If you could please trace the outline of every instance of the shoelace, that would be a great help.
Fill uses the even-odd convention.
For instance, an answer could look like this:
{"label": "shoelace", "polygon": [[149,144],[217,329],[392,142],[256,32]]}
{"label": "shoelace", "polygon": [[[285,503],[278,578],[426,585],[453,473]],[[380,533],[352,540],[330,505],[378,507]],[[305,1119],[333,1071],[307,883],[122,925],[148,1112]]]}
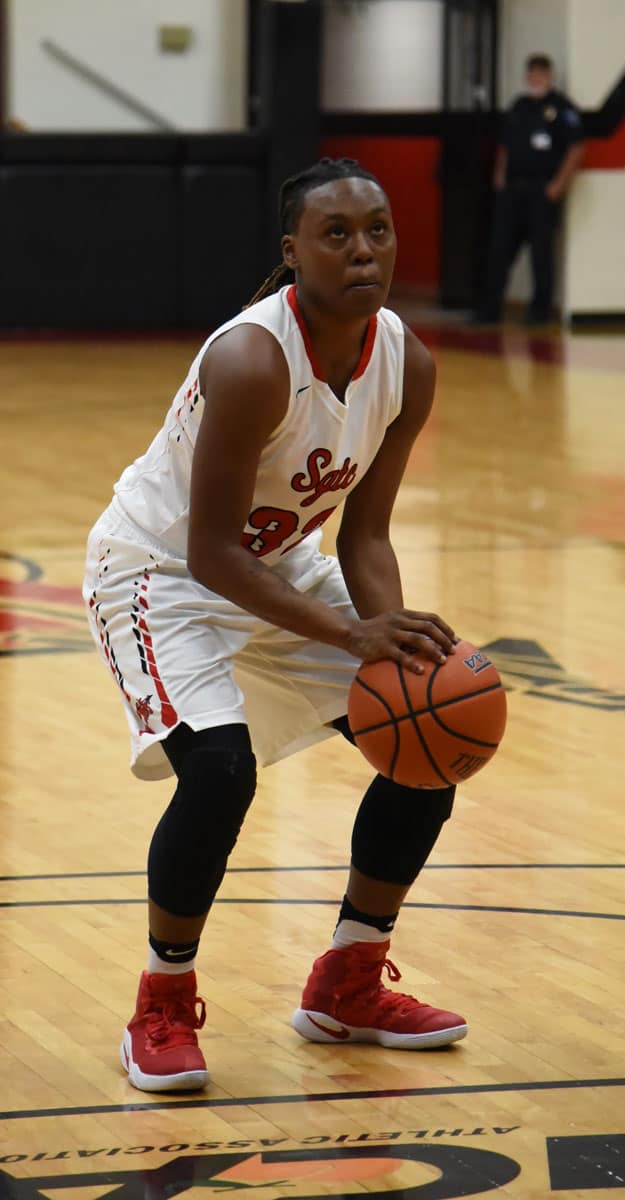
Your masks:
{"label": "shoelace", "polygon": [[[146,1027],[150,1039],[157,1044],[166,1042],[170,1045],[180,1045],[190,1041],[189,1030],[196,1030],[203,1027],[206,1018],[205,1001],[197,996],[194,1001],[171,1000],[154,1007],[148,1019]],[[200,1007],[199,1016],[197,1010],[198,1004]]]}
{"label": "shoelace", "polygon": [[366,988],[365,993],[366,998],[375,1003],[378,1008],[382,1010],[392,1008],[394,1012],[401,1015],[408,1014],[418,1007],[424,1007],[420,1001],[407,994],[391,991],[385,987],[381,980],[382,972],[385,970],[391,983],[401,980],[401,973],[394,963],[389,959],[384,959],[381,964],[360,963],[361,973],[375,976],[370,981],[370,987]]}

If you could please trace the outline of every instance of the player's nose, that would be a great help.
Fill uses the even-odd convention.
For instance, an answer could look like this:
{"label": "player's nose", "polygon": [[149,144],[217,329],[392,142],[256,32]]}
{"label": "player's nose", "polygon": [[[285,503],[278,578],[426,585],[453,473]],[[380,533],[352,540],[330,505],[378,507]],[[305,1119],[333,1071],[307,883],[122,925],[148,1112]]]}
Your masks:
{"label": "player's nose", "polygon": [[353,262],[360,263],[373,261],[373,253],[370,241],[364,231],[357,231],[354,235],[351,250],[351,258]]}

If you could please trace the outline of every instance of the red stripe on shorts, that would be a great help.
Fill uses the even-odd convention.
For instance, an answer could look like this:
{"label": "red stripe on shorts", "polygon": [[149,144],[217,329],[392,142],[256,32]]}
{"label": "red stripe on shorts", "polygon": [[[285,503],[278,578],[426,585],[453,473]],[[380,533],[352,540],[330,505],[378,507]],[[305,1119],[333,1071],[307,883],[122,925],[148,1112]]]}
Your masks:
{"label": "red stripe on shorts", "polygon": [[[174,726],[178,721],[178,715],[168,696],[167,692],[160,676],[153,647],[153,641],[146,622],[146,616],[142,615],[137,621],[137,628],[140,632],[149,673],[154,682],[156,691],[161,704],[161,722],[167,728]],[[139,599],[145,615],[149,609],[146,593],[150,578],[149,573],[144,571],[144,583],[140,590],[145,594]]]}

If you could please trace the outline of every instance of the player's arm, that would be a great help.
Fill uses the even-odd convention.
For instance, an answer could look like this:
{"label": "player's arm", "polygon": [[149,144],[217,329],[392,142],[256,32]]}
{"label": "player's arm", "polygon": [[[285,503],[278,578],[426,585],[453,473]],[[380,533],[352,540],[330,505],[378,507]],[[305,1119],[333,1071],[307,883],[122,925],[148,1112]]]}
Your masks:
{"label": "player's arm", "polygon": [[[417,625],[423,637],[437,643],[436,649],[444,654],[450,652],[455,635],[448,625],[434,614],[413,612],[404,609],[399,567],[390,539],[390,521],[397,493],[415,440],[426,421],[432,406],[435,382],[435,366],[428,351],[409,329],[405,328],[405,358],[402,409],[395,421],[389,426],[375,459],[358,485],[347,498],[337,539],[337,552],[347,587],[359,616],[365,620],[390,610]],[[425,643],[411,642],[414,649],[427,650]]]}
{"label": "player's arm", "polygon": [[347,498],[337,539],[337,551],[344,577],[354,605],[363,618],[392,608],[402,608],[403,602],[400,573],[390,538],[390,521],[396,497],[414,441],[425,423],[432,407],[435,383],[435,367],[431,355],[410,330],[405,329],[405,353],[402,407],[399,415],[389,427],[375,459],[358,485]]}
{"label": "player's arm", "polygon": [[269,332],[255,325],[244,325],[229,331],[208,348],[200,368],[200,385],[205,404],[194,452],[191,485],[188,547],[187,554],[189,570],[201,584],[262,619],[303,636],[336,645],[345,645],[351,633],[351,621],[330,607],[302,593],[269,569],[240,542],[251,508],[260,457],[267,440],[286,415],[290,385],[288,367],[279,344]]}
{"label": "player's arm", "polygon": [[363,662],[391,656],[417,672],[423,669],[406,653],[406,646],[438,656],[439,648],[423,636],[424,622],[408,614],[381,614],[369,620],[353,620],[331,607],[297,590],[266,566],[240,543],[250,510],[260,458],[265,443],[286,414],[290,384],[287,363],[275,339],[266,331],[251,325],[230,330],[208,348],[200,370],[200,383],[205,406],[194,452],[190,499],[188,568],[200,583],[265,621],[311,639],[343,647]]}

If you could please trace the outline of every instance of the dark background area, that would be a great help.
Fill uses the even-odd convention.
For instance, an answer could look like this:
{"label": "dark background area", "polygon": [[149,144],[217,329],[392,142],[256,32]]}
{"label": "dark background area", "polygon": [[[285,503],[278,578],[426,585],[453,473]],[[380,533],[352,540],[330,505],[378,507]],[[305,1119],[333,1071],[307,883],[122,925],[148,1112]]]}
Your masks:
{"label": "dark background area", "polygon": [[[390,194],[400,237],[399,282],[417,279],[445,304],[471,304],[479,273],[481,241],[467,225],[484,218],[483,195],[487,193],[493,138],[493,112],[389,114],[321,114],[319,100],[322,4],[276,4],[263,0],[249,0],[249,131],[237,134],[47,134],[7,132],[0,138],[0,324],[1,328],[124,329],[208,328],[222,322],[245,303],[280,258],[277,195],[281,180],[324,154],[356,156],[381,177]],[[453,40],[448,36],[444,73],[447,98],[453,83]],[[469,8],[495,13],[496,0],[470,0]],[[466,5],[469,0],[448,0],[449,11]],[[467,140],[481,152],[466,156]],[[495,94],[492,75],[489,110]]]}
{"label": "dark background area", "polygon": [[[320,0],[296,3],[249,0],[248,131],[235,134],[49,134],[6,132],[0,136],[0,329],[211,329],[238,311],[280,259],[277,195],[281,180],[324,154],[357,158],[380,178],[391,199],[399,243],[395,283],[446,308],[471,309],[479,294],[490,220],[492,163],[497,139],[496,78],[498,0],[445,0],[445,30],[442,65],[443,105],[440,111],[407,113],[321,113],[319,103],[322,7]],[[625,155],[625,76],[612,89],[600,111],[585,114],[588,165],[604,166]],[[6,63],[0,54],[0,127],[6,112]],[[0,0],[0,49],[6,46],[6,3]]]}
{"label": "dark background area", "polygon": [[315,158],[318,150],[318,76],[320,11],[317,4],[277,5],[255,2],[250,67],[254,123],[248,132],[233,134],[46,134],[5,132],[0,139],[0,326],[5,328],[148,329],[213,326],[241,308],[279,258],[276,192],[283,176]]}

